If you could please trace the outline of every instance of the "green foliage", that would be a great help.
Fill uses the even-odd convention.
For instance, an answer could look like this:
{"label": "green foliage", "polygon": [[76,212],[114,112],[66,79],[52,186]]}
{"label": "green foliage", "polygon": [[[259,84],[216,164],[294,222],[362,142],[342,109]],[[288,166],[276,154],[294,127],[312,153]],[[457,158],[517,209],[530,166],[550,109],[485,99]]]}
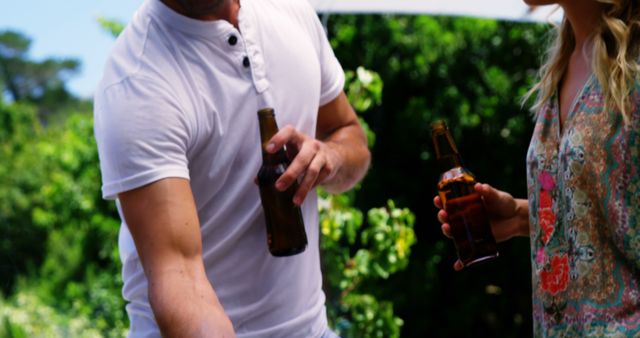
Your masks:
{"label": "green foliage", "polygon": [[26,338],[27,334],[24,329],[17,325],[12,323],[9,319],[8,317],[4,317],[4,321],[2,323],[3,325],[0,332],[0,337],[15,338]]}
{"label": "green foliage", "polygon": [[124,30],[125,24],[119,21],[114,19],[109,19],[101,16],[96,19],[101,28],[107,32],[113,37],[115,38],[116,37]]}
{"label": "green foliage", "polygon": [[[99,330],[95,329],[94,324],[89,317],[72,317],[65,313],[61,313],[48,303],[44,303],[32,292],[27,291],[16,294],[11,302],[0,300],[0,338],[46,337],[51,338],[75,337],[82,338],[97,338],[103,336]],[[120,336],[123,336],[122,331]]]}
{"label": "green foliage", "polygon": [[0,126],[3,126],[0,129],[0,155],[4,158],[8,158],[21,148],[28,141],[40,133],[41,129],[36,116],[36,111],[32,106],[15,104],[16,105],[7,105],[0,101]]}
{"label": "green foliage", "polygon": [[[119,227],[114,206],[101,199],[99,169],[91,115],[85,113],[69,114],[64,123],[43,129],[35,118],[34,109],[26,105],[15,105],[0,108],[0,119],[6,114],[13,116],[13,128],[1,129],[10,141],[5,148],[14,144],[11,159],[0,166],[0,245],[0,258],[9,264],[0,266],[3,271],[3,289],[8,295],[14,291],[18,276],[23,276],[19,288],[30,303],[34,299],[52,306],[51,311],[59,311],[61,316],[79,317],[93,320],[90,326],[103,336],[120,335],[126,326],[123,300],[119,295],[121,286],[117,245],[117,232]],[[29,321],[18,325],[29,330],[36,330]],[[64,326],[66,322],[62,321],[57,324]]]}
{"label": "green foliage", "polygon": [[[37,264],[41,259],[22,260],[23,257],[32,257],[37,252],[41,251],[42,247],[32,242],[32,238],[39,238],[44,235],[42,230],[31,226],[24,226],[24,219],[29,217],[32,202],[31,193],[36,190],[41,175],[25,173],[20,155],[30,149],[30,144],[34,138],[39,137],[42,133],[34,108],[28,105],[18,104],[7,105],[0,103],[0,152],[0,156],[3,160],[0,165],[0,277],[0,290],[7,292],[11,289],[15,281],[15,277],[18,272],[25,272],[29,266]],[[31,164],[35,169],[40,164],[35,158]]]}
{"label": "green foliage", "polygon": [[413,231],[413,227],[415,220],[415,216],[406,208],[402,209],[396,208],[394,202],[390,200],[386,208],[377,208],[369,210],[368,215],[368,220],[371,227],[365,230],[362,235],[362,240],[363,244],[372,247],[372,255],[368,259],[374,262],[372,267],[375,274],[382,278],[388,278],[390,274],[405,268],[409,262],[410,247],[415,243],[415,236]]}
{"label": "green foliage", "polygon": [[[413,230],[414,216],[408,209],[396,208],[394,201],[389,200],[386,207],[370,209],[367,214],[367,226],[363,228],[363,212],[352,206],[357,190],[342,194],[332,195],[320,191],[320,226],[322,235],[321,246],[323,258],[322,265],[324,274],[330,324],[338,334],[344,338],[355,337],[398,337],[403,321],[393,313],[393,303],[389,301],[379,301],[374,290],[366,290],[367,285],[379,279],[386,279],[392,274],[405,268],[409,262],[410,248],[416,242]],[[381,104],[382,82],[377,73],[358,67],[356,72],[346,71],[346,92],[355,109],[366,114],[366,110]],[[372,146],[375,136],[365,124],[370,146]]]}
{"label": "green foliage", "polygon": [[[383,83],[379,75],[375,72],[368,70],[361,66],[358,66],[355,72],[351,70],[345,71],[345,88],[349,101],[357,112],[363,114],[370,109],[381,104],[382,97]],[[375,143],[375,134],[371,129],[365,119],[361,117],[359,119],[367,136],[369,148],[373,147]]]}
{"label": "green foliage", "polygon": [[[380,205],[390,198],[415,212],[415,231],[419,244],[414,249],[408,267],[389,277],[389,283],[375,285],[379,296],[393,300],[395,314],[404,319],[401,335],[409,337],[435,337],[470,336],[472,332],[479,336],[521,337],[530,335],[530,277],[527,240],[513,240],[499,246],[501,257],[497,262],[469,271],[454,273],[452,269],[455,253],[452,243],[442,236],[432,201],[439,172],[434,157],[429,125],[433,120],[444,119],[448,122],[467,165],[482,180],[520,197],[526,196],[524,157],[532,128],[530,116],[520,105],[520,98],[534,79],[547,26],[476,19],[421,16],[369,15],[332,15],[328,24],[329,35],[337,57],[345,69],[355,69],[361,65],[378,74],[384,86],[379,106],[374,106],[362,116],[376,137],[372,167],[356,196],[356,203],[361,210]],[[486,285],[498,285],[503,292],[499,297],[485,292]]]}
{"label": "green foliage", "polygon": [[413,215],[409,210],[396,208],[393,202],[389,201],[387,207],[372,209],[368,212],[368,227],[363,229],[363,219],[361,211],[351,206],[351,199],[347,194],[333,195],[321,192],[320,209],[320,224],[323,237],[321,242],[323,269],[326,283],[325,290],[327,297],[329,320],[335,331],[342,337],[398,337],[403,320],[394,315],[392,301],[379,301],[375,295],[366,292],[362,285],[380,279],[386,279],[392,274],[406,267],[409,260],[410,248],[415,242],[413,227],[414,220]]}
{"label": "green foliage", "polygon": [[347,321],[343,318],[339,319],[336,331],[342,337],[368,337],[391,338],[400,337],[400,329],[404,323],[402,319],[394,315],[392,302],[387,301],[383,302],[379,302],[376,298],[368,294],[349,294],[344,297],[342,309],[344,310],[348,309],[352,317],[352,321]]}
{"label": "green foliage", "polygon": [[383,85],[380,75],[361,66],[356,69],[356,72],[349,70],[345,71],[345,76],[346,90],[349,101],[357,112],[364,112],[373,107],[381,104]]}
{"label": "green foliage", "polygon": [[[323,237],[322,246],[325,265],[328,269],[325,274],[331,285],[336,287],[342,291],[356,289],[361,282],[366,279],[385,278],[407,266],[411,247],[415,242],[415,237],[413,231],[414,216],[409,210],[396,208],[393,202],[389,201],[387,207],[369,210],[368,227],[362,229],[363,221],[361,211],[350,206],[350,199],[346,194],[332,195],[321,192],[320,213],[320,224]],[[355,251],[353,257],[349,251]]]}

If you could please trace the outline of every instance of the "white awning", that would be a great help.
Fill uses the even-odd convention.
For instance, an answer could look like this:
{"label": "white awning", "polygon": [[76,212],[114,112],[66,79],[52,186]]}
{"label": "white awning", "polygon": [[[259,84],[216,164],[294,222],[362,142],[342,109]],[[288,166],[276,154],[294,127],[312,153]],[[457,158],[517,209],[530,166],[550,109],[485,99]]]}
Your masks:
{"label": "white awning", "polygon": [[318,13],[337,13],[366,14],[381,13],[421,15],[419,14],[462,16],[499,19],[513,21],[558,22],[562,20],[562,10],[557,6],[549,6],[531,7],[525,4],[520,0],[309,0]]}

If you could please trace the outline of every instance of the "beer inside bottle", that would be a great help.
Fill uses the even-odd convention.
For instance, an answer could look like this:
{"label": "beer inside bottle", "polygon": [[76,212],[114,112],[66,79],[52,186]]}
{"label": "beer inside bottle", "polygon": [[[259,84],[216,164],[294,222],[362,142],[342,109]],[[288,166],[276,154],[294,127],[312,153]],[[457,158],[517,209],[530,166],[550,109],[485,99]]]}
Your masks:
{"label": "beer inside bottle", "polygon": [[463,166],[462,159],[445,122],[440,120],[431,124],[433,142],[438,162],[443,170],[438,183],[439,195],[448,216],[448,221],[459,259],[466,266],[493,259],[498,257],[498,253],[496,243],[492,233],[487,213],[480,195],[475,191],[474,187],[476,180],[473,174]]}
{"label": "beer inside bottle", "polygon": [[257,176],[261,199],[266,221],[267,242],[270,253],[274,256],[291,256],[304,251],[307,245],[307,238],[300,207],[293,203],[293,197],[298,188],[297,180],[285,191],[276,190],[275,183],[278,179],[287,169],[289,162],[285,149],[281,149],[277,152],[272,154],[265,151],[268,142],[278,131],[273,108],[266,108],[258,111],[261,138],[263,162]]}

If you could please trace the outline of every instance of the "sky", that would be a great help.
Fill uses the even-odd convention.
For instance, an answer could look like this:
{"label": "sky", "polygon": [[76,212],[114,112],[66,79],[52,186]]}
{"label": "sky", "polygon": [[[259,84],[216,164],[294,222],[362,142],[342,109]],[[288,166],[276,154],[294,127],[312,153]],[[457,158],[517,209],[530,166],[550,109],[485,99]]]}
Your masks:
{"label": "sky", "polygon": [[79,74],[69,81],[69,88],[74,94],[90,98],[101,77],[102,69],[114,41],[112,36],[100,28],[96,18],[100,16],[116,19],[124,22],[128,22],[137,8],[144,0],[0,0],[0,31],[15,30],[32,39],[29,55],[33,60],[40,60],[51,57],[62,58],[74,58],[81,61],[82,67]]}
{"label": "sky", "polygon": [[[91,97],[101,77],[103,66],[114,41],[112,36],[100,28],[96,18],[100,16],[128,23],[136,9],[142,4],[144,0],[0,0],[0,31],[11,29],[19,31],[33,40],[29,56],[35,60],[52,57],[80,59],[82,66],[81,72],[69,81],[69,88],[73,93],[82,97]],[[479,16],[497,16],[503,18],[516,18],[526,11],[527,7],[519,0],[342,0],[309,0],[316,7],[338,12],[342,11],[353,12],[353,8],[364,8],[374,11],[418,12],[422,13],[449,14],[454,13],[475,14]],[[540,9],[536,14],[544,14]]]}

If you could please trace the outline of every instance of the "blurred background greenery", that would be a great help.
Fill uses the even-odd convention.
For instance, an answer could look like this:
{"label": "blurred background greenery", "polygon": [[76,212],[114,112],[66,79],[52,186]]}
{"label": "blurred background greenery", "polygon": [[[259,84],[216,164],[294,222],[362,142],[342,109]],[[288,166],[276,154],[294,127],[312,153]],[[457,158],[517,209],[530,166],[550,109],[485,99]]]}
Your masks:
{"label": "blurred background greenery", "polygon": [[[332,15],[326,24],[331,42],[347,74],[346,90],[367,129],[374,162],[368,175],[355,190],[338,196],[322,193],[320,202],[323,260],[327,306],[332,326],[343,337],[531,337],[529,241],[523,237],[499,245],[499,260],[457,273],[451,269],[456,255],[452,243],[441,235],[432,201],[439,173],[432,152],[429,125],[433,119],[447,119],[466,163],[480,179],[521,198],[526,196],[524,159],[532,127],[531,116],[519,101],[532,82],[546,39],[547,25],[464,18],[384,15]],[[101,199],[98,160],[93,133],[92,102],[72,96],[65,84],[79,68],[77,59],[30,59],[30,38],[19,32],[0,31],[0,197],[0,337],[123,337],[128,324],[121,293],[120,264],[117,249],[118,218],[114,205]],[[121,23],[101,18],[98,23],[115,36],[122,28]]]}

